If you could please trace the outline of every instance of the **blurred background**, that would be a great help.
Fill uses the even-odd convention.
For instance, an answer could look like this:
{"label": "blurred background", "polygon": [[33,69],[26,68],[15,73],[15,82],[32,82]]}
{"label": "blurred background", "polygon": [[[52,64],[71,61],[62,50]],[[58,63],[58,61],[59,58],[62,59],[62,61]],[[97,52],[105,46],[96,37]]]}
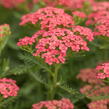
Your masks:
{"label": "blurred background", "polygon": [[[27,36],[31,36],[36,30],[32,25],[20,26],[19,27],[20,19],[24,14],[26,14],[32,12],[34,12],[40,8],[48,6],[54,6],[59,8],[63,8],[68,13],[74,10],[76,10],[72,7],[67,5],[62,4],[62,5],[57,4],[55,5],[56,0],[40,0],[38,1],[26,0],[22,3],[18,5],[14,5],[10,7],[6,6],[1,2],[4,0],[0,0],[0,25],[5,24],[9,24],[11,28],[12,33],[9,37],[8,43],[2,53],[2,55],[0,58],[0,60],[6,60],[6,64],[8,61],[7,67],[9,67],[9,70],[4,74],[8,77],[10,77],[16,80],[19,87],[20,87],[20,91],[18,96],[15,99],[11,100],[4,104],[3,109],[31,109],[32,105],[33,104],[40,101],[47,99],[45,98],[47,91],[40,82],[37,81],[34,75],[31,74],[31,72],[35,72],[33,73],[35,74],[39,73],[40,75],[45,76],[46,72],[42,69],[39,68],[35,63],[30,61],[28,62],[27,63],[23,57],[27,55],[27,54],[18,47],[17,47],[16,43],[17,43],[19,39],[27,35]],[[70,56],[67,61],[62,67],[60,70],[60,75],[62,75],[62,79],[67,82],[68,85],[73,88],[77,90],[84,84],[79,80],[76,77],[80,70],[86,68],[95,68],[96,65],[101,62],[105,62],[105,61],[109,60],[109,41],[106,41],[108,38],[105,39],[96,37],[93,43],[89,43],[90,48],[90,52],[85,52],[75,53]],[[72,94],[71,98],[75,98],[75,102],[77,100],[76,104],[78,105],[77,109],[78,109],[78,107],[82,109],[88,109],[85,105],[91,100],[85,99],[80,102],[80,101],[76,99],[82,99],[78,94],[76,98],[76,96]],[[0,68],[1,77],[4,76],[2,69],[2,64]],[[103,2],[103,0],[97,0],[97,2]],[[80,25],[84,25],[83,21]],[[4,1],[8,3],[9,0],[5,1],[5,0]],[[84,2],[89,2],[88,0]]]}

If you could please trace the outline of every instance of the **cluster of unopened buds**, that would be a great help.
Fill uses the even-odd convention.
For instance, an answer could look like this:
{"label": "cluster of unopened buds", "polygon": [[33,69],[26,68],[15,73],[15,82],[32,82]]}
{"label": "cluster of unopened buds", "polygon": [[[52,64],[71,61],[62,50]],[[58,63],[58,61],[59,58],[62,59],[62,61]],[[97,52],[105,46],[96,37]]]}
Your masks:
{"label": "cluster of unopened buds", "polygon": [[11,31],[10,30],[10,26],[7,24],[2,24],[4,25],[0,25],[0,41],[2,41],[4,37],[10,35]]}
{"label": "cluster of unopened buds", "polygon": [[[32,54],[35,56],[39,56],[43,58],[44,58],[45,62],[49,64],[50,65],[54,63],[64,63],[65,61],[65,57],[67,56],[67,52],[69,48],[73,51],[78,52],[82,50],[87,51],[89,51],[88,44],[87,46],[87,41],[93,41],[94,37],[93,36],[93,32],[89,28],[81,26],[78,26],[74,25],[74,22],[73,17],[66,13],[65,13],[63,9],[55,8],[51,7],[47,7],[45,8],[39,9],[39,10],[33,13],[25,15],[20,19],[22,20],[20,24],[21,25],[23,25],[30,22],[31,23],[35,25],[37,25],[37,23],[40,23],[40,30],[35,33],[32,37],[27,37],[27,36],[22,39],[21,38],[17,44],[17,45],[23,47],[21,48],[26,48],[31,47],[35,52]],[[33,47],[35,48],[32,48]]]}
{"label": "cluster of unopened buds", "polygon": [[16,81],[11,79],[5,78],[1,78],[0,81],[0,95],[4,96],[3,97],[3,98],[7,98],[11,96],[17,96],[19,89],[20,88],[16,85]]}
{"label": "cluster of unopened buds", "polygon": [[32,109],[74,109],[74,105],[72,103],[69,99],[64,98],[60,100],[43,101],[39,102],[41,103],[33,104]]}

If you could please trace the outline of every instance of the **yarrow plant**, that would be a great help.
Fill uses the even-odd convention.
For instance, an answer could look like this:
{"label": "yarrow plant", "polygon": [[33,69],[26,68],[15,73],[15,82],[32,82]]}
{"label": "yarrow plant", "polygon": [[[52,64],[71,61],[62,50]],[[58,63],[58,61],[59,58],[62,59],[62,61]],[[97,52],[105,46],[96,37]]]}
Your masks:
{"label": "yarrow plant", "polygon": [[[109,62],[107,61],[109,57],[108,55],[109,41],[109,2],[105,0],[41,0],[0,0],[0,14],[1,12],[0,22],[3,23],[0,27],[0,106],[6,102],[12,98],[17,97],[18,93],[20,89],[19,86],[24,86],[21,90],[22,96],[15,105],[14,109],[15,108],[24,109],[28,108],[35,109],[109,109]],[[17,87],[16,80],[10,79],[12,74],[14,74],[12,78],[18,74],[23,74],[22,78],[16,77],[19,82]],[[8,109],[12,109],[13,102],[8,108]],[[75,78],[76,74],[80,71],[76,78],[81,80],[80,81]],[[5,12],[10,12],[8,16]],[[96,67],[95,63],[100,63]],[[10,25],[12,28],[12,35],[11,32]],[[5,24],[7,22],[11,25]],[[80,82],[82,79],[83,83]],[[21,103],[23,105],[18,105]],[[88,66],[88,68],[85,67]]]}
{"label": "yarrow plant", "polygon": [[[62,29],[59,28],[55,29],[45,32],[47,31],[45,31],[39,31],[33,35],[33,37],[29,39],[28,37],[24,37],[26,38],[19,40],[21,41],[17,43],[17,45],[22,46],[22,47],[28,44],[29,45],[31,45],[35,43],[37,44],[35,46],[36,52],[32,54],[35,56],[40,56],[45,59],[45,62],[51,65],[51,64],[56,63],[64,63],[65,61],[65,59],[66,53],[69,47],[70,49],[71,47],[72,51],[76,51],[77,52],[81,50],[85,50],[87,51],[90,49],[87,47],[87,43],[79,36],[74,35],[73,32],[70,31],[66,29]],[[43,37],[40,39],[38,39],[38,37],[41,36]],[[38,40],[38,41],[37,43],[37,38]],[[42,32],[42,34],[40,33]]]}

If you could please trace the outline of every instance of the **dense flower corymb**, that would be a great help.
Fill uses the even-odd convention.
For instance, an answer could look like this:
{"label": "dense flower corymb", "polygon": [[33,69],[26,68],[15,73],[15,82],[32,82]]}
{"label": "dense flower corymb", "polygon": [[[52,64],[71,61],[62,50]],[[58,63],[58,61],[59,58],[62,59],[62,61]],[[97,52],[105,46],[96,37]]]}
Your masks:
{"label": "dense flower corymb", "polygon": [[59,100],[45,101],[43,101],[37,104],[33,104],[32,109],[74,109],[74,106],[69,99],[64,99],[66,98]]}
{"label": "dense flower corymb", "polygon": [[2,78],[1,80],[0,78],[0,94],[3,95],[3,98],[8,98],[10,96],[17,96],[18,90],[19,92],[19,88],[16,84],[16,81],[11,79],[6,78]]}
{"label": "dense flower corymb", "polygon": [[15,7],[20,4],[24,2],[26,0],[0,0],[0,5],[2,5],[6,8],[11,8]]}
{"label": "dense flower corymb", "polygon": [[108,32],[109,24],[109,11],[102,10],[104,11],[99,11],[91,13],[88,17],[88,19],[86,23],[88,25],[93,25],[94,27],[93,26],[94,30],[94,34],[95,36],[99,36],[100,35],[109,37],[109,30]]}
{"label": "dense flower corymb", "polygon": [[35,24],[39,22],[40,22],[41,29],[52,29],[59,26],[66,27],[72,27],[72,26],[74,23],[73,18],[71,16],[64,12],[64,10],[62,9],[50,7],[45,7],[47,8],[42,8],[35,12],[30,14],[25,15],[20,19],[22,20],[20,24],[21,25],[23,25],[30,22],[30,23]]}
{"label": "dense flower corymb", "polygon": [[68,48],[71,48],[72,51],[76,51],[77,52],[81,50],[89,51],[88,50],[90,49],[87,46],[87,42],[83,40],[83,38],[82,37],[78,35],[73,35],[75,34],[71,31],[67,29],[66,29],[56,28],[58,29],[53,29],[49,31],[46,31],[42,30],[37,32],[30,38],[31,37],[26,37],[22,39],[21,38],[17,44],[19,46],[31,45],[35,43],[36,47],[35,45],[36,52],[32,55],[36,56],[40,56],[45,59],[45,62],[51,65],[51,64],[56,63],[64,63],[65,61],[65,57],[67,53]]}
{"label": "dense flower corymb", "polygon": [[20,19],[22,20],[20,24],[21,25],[23,25],[30,22],[30,23],[35,24],[39,23],[40,24],[39,29],[32,37],[26,37],[22,39],[21,38],[17,44],[17,45],[23,47],[24,49],[30,47],[31,47],[32,52],[35,51],[33,54],[35,56],[39,56],[43,58],[44,58],[45,62],[51,65],[55,63],[64,63],[65,61],[65,57],[67,56],[67,52],[69,48],[70,49],[74,52],[78,52],[82,50],[87,51],[89,51],[86,40],[84,39],[91,41],[95,38],[93,38],[93,33],[89,28],[80,26],[74,26],[74,22],[72,17],[66,13],[65,13],[63,9],[56,8],[52,7],[45,7],[47,8],[42,8],[35,12],[30,14],[25,15]]}

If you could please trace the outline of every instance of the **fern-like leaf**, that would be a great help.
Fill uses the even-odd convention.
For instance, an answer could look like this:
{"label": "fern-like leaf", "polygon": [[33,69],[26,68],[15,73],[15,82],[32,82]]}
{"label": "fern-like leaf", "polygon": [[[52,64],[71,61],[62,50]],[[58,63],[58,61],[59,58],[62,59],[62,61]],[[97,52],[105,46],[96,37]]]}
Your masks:
{"label": "fern-like leaf", "polygon": [[31,72],[32,73],[30,73],[33,78],[40,83],[48,87],[48,85],[45,79],[43,79],[43,78],[40,74]]}
{"label": "fern-like leaf", "polygon": [[19,55],[20,59],[24,60],[24,62],[37,65],[41,68],[46,70],[46,71],[51,73],[52,74],[51,70],[47,67],[49,66],[46,66],[43,62],[42,64],[40,59],[39,61],[37,57],[37,59],[31,55],[27,54],[21,54]]}

